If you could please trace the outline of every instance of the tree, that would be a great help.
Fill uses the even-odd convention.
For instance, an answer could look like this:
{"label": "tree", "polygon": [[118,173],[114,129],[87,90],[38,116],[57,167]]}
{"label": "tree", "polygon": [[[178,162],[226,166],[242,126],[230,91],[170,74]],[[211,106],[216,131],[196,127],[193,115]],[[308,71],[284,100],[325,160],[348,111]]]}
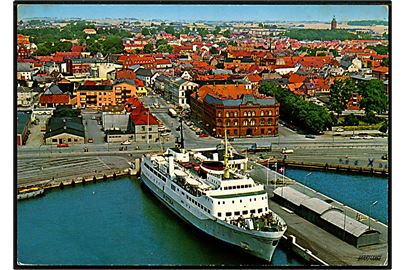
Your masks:
{"label": "tree", "polygon": [[382,113],[386,111],[388,106],[388,98],[385,92],[385,87],[384,83],[380,80],[376,79],[371,80],[367,81],[360,84],[360,91],[362,98],[360,103],[360,107],[365,110],[366,113],[372,112],[377,113]]}
{"label": "tree", "polygon": [[220,33],[221,29],[219,26],[216,26],[212,33],[212,34],[217,35]]}
{"label": "tree", "polygon": [[344,121],[345,125],[350,126],[358,126],[359,122],[359,120],[352,112],[351,114],[346,116]]}
{"label": "tree", "polygon": [[385,120],[381,127],[379,129],[380,132],[387,133],[388,129],[388,122]]}
{"label": "tree", "polygon": [[157,51],[157,52],[168,53],[172,53],[173,51],[173,47],[169,45],[165,44],[162,44],[158,46]]}
{"label": "tree", "polygon": [[203,28],[197,28],[197,33],[198,31],[199,35],[203,37],[207,35],[208,33],[209,35],[209,31],[207,29]]}
{"label": "tree", "polygon": [[328,103],[327,106],[330,110],[335,112],[339,115],[346,109],[348,101],[352,94],[356,89],[356,85],[354,83],[352,79],[345,79],[343,80],[335,80],[335,81],[330,90],[330,98]]}
{"label": "tree", "polygon": [[272,96],[276,98],[276,100],[280,102],[280,117],[304,129],[313,133],[319,133],[327,129],[332,127],[333,122],[329,112],[325,110],[326,109],[306,100],[301,97],[290,92],[282,89],[277,85],[273,83],[263,83],[259,89],[260,93]]}
{"label": "tree", "polygon": [[159,39],[157,40],[155,45],[157,46],[155,47],[159,47],[160,45],[164,45],[168,44],[168,41],[164,39]]}
{"label": "tree", "polygon": [[152,53],[154,48],[153,44],[150,42],[148,43],[144,46],[143,51],[145,53]]}
{"label": "tree", "polygon": [[150,32],[148,28],[142,28],[142,32],[141,30],[142,35],[146,36],[151,34],[150,33]]}
{"label": "tree", "polygon": [[229,29],[227,29],[223,34],[224,37],[229,38],[231,37],[231,33]]}
{"label": "tree", "polygon": [[390,63],[389,58],[384,58],[382,61],[381,65],[384,66],[389,67]]}
{"label": "tree", "polygon": [[169,27],[165,27],[164,30],[166,33],[174,35],[175,34],[175,30],[173,26],[167,26]]}
{"label": "tree", "polygon": [[122,42],[120,37],[116,36],[108,36],[102,45],[102,53],[104,54],[113,53],[111,54],[120,53],[124,50],[123,49]]}

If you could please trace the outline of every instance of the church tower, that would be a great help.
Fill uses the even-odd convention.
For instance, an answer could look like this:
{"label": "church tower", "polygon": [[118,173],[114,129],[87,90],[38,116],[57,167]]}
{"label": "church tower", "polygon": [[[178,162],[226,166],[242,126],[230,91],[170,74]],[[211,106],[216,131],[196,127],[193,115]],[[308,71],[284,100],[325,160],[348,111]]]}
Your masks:
{"label": "church tower", "polygon": [[337,25],[337,23],[335,17],[336,16],[334,16],[331,22],[331,30],[332,30],[336,29]]}

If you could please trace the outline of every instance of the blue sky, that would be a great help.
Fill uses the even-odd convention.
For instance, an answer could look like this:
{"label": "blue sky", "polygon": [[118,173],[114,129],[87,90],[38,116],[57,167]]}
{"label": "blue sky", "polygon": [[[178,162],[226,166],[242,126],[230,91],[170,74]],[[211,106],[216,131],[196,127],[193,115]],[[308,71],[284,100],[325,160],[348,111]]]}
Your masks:
{"label": "blue sky", "polygon": [[388,20],[388,10],[386,6],[382,5],[271,5],[174,5],[103,5],[99,4],[93,5],[87,5],[23,4],[18,6],[18,19],[25,19],[35,17],[51,17],[62,18],[79,17],[87,19],[107,18],[123,18],[128,17],[148,20],[155,19],[171,20],[175,21],[182,20],[222,20],[229,21],[233,20],[278,21],[330,21],[335,14],[337,21],[378,19],[379,20]]}

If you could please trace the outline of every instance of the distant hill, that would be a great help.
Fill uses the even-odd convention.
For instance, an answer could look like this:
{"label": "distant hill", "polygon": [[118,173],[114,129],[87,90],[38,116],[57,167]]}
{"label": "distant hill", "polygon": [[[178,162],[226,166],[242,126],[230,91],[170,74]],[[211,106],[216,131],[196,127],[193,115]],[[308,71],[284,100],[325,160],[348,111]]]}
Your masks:
{"label": "distant hill", "polygon": [[387,26],[388,24],[388,22],[387,21],[379,20],[362,20],[358,21],[348,21],[347,23],[348,25],[357,26],[367,26],[382,25]]}

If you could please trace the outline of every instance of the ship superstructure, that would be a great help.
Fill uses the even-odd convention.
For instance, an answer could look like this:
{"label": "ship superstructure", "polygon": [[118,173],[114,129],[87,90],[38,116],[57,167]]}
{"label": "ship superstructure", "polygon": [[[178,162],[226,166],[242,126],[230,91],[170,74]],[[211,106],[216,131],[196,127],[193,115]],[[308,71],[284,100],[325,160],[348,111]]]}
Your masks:
{"label": "ship superstructure", "polygon": [[245,251],[270,262],[274,251],[287,227],[284,221],[269,209],[267,193],[263,185],[256,183],[241,170],[237,170],[231,167],[229,160],[232,155],[229,150],[228,143],[225,137],[224,146],[224,162],[218,161],[218,155],[214,155],[214,159],[201,162],[199,153],[179,148],[169,148],[164,154],[144,155],[141,166],[141,181],[166,205],[180,217],[197,228],[214,237],[241,248]]}

